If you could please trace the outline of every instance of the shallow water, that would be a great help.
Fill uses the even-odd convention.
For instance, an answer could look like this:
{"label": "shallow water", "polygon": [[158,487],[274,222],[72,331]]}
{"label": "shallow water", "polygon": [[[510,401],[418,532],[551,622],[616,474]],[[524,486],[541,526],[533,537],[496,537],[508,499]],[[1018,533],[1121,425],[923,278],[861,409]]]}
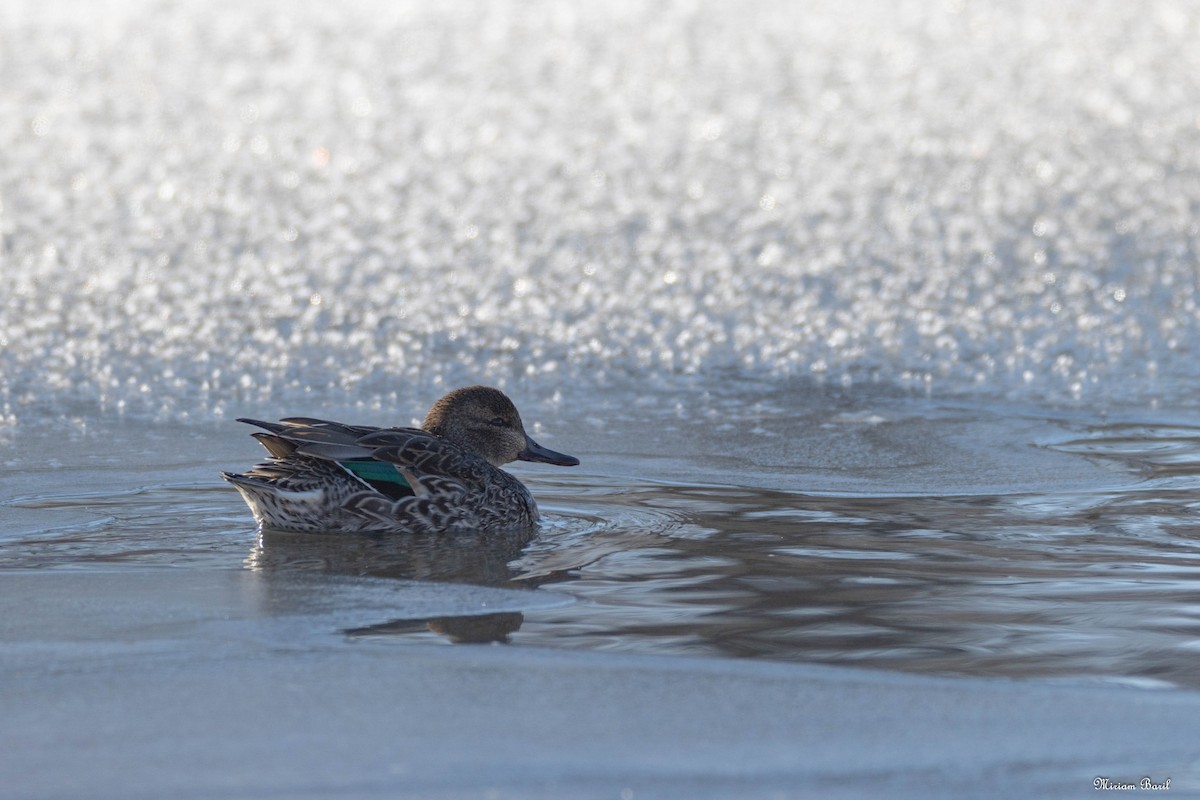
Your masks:
{"label": "shallow water", "polygon": [[[1200,9],[1185,4],[885,2],[811,4],[464,2],[448,13],[429,3],[51,2],[0,7],[0,539],[0,570],[254,570],[266,577],[301,571],[554,591],[577,601],[478,619],[478,608],[347,624],[342,635],[408,642],[505,639],[517,645],[850,663],[924,672],[1124,681],[1146,686],[1195,686],[1200,438],[1197,382],[1200,155]],[[258,451],[231,417],[315,414],[378,425],[411,424],[449,386],[493,382],[513,395],[539,441],[582,458],[575,471],[518,466],[546,512],[537,536],[375,538],[259,534],[217,471],[249,465]]]}
{"label": "shallow water", "polygon": [[[535,533],[412,537],[307,535],[255,530],[237,494],[214,479],[215,470],[253,457],[255,446],[240,430],[193,433],[192,453],[157,466],[155,478],[86,465],[66,473],[95,484],[80,492],[50,491],[9,464],[4,480],[22,480],[30,494],[5,504],[29,529],[0,538],[0,570],[249,569],[270,576],[304,572],[532,589],[577,599],[570,605],[481,615],[471,606],[434,617],[372,618],[344,627],[346,637],[390,637],[393,642],[508,641],[514,645],[872,665],[915,672],[1122,681],[1144,686],[1199,686],[1193,667],[1200,631],[1199,548],[1200,427],[1118,421],[1086,426],[1064,419],[996,416],[996,409],[878,397],[867,408],[807,406],[804,425],[826,414],[826,425],[786,438],[809,470],[857,483],[858,492],[831,489],[779,469],[770,450],[735,474],[692,459],[624,451],[607,457],[597,445],[613,439],[682,452],[708,424],[686,422],[676,431],[635,418],[608,420],[603,432],[577,436],[585,462],[578,470],[530,467],[519,470],[539,498],[546,519]],[[888,459],[906,446],[928,445],[954,468],[953,440],[964,440],[955,494],[914,484],[914,468]],[[179,429],[122,428],[69,434],[72,452],[112,461],[128,456],[95,450],[119,435],[131,453],[155,451]],[[785,407],[757,414],[761,435],[798,424]],[[719,453],[744,437],[714,432],[698,447]],[[988,440],[1006,428],[1027,437],[1035,426],[1042,442]],[[863,433],[864,424],[876,440],[839,451],[836,443]],[[15,441],[18,452],[42,437]],[[543,426],[562,429],[565,418]]]}

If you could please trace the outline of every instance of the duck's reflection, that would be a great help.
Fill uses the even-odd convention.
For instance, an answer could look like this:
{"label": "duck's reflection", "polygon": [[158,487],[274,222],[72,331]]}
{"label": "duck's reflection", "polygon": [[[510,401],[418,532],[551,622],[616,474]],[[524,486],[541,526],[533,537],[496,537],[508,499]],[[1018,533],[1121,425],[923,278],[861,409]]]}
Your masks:
{"label": "duck's reflection", "polygon": [[[533,530],[503,532],[415,535],[329,534],[297,533],[264,529],[244,563],[247,568],[269,575],[302,571],[344,576],[400,579],[532,589],[530,581],[518,580],[518,571],[511,567],[536,534]],[[507,642],[509,635],[519,629],[525,618],[519,611],[462,616],[442,616],[425,619],[401,619],[343,631],[352,636],[404,635],[429,630],[457,643]]]}
{"label": "duck's reflection", "polygon": [[299,570],[337,575],[469,583],[492,586],[506,585],[516,576],[510,565],[535,536],[532,530],[487,533],[384,535],[362,534],[318,534],[263,530],[245,563],[248,568],[262,571]]}
{"label": "duck's reflection", "polygon": [[427,630],[440,634],[455,643],[507,643],[510,634],[518,630],[524,621],[524,616],[520,611],[480,615],[440,617],[417,620],[394,620],[387,623],[345,630],[346,635],[358,637],[405,634],[420,632]]}

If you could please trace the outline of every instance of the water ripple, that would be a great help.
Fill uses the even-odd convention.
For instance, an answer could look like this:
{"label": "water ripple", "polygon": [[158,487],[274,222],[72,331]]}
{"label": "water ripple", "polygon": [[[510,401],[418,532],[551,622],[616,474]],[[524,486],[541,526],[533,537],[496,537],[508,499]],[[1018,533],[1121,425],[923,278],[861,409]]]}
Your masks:
{"label": "water ripple", "polygon": [[[487,636],[524,645],[852,663],[923,672],[1105,679],[1197,687],[1192,664],[1200,620],[1200,506],[1195,469],[1184,468],[1197,453],[1197,430],[1183,426],[1103,425],[1046,446],[1128,464],[1147,478],[1117,489],[959,496],[807,493],[683,482],[636,481],[580,472],[529,479],[545,515],[537,532],[397,537],[256,533],[237,495],[215,484],[150,484],[124,491],[28,496],[6,502],[7,509],[64,521],[0,540],[0,566],[10,569],[235,568],[426,580],[529,589],[552,584],[583,603],[528,611],[493,625],[441,620],[372,627],[352,635],[482,640]],[[1173,455],[1167,472],[1158,467],[1166,453]]]}

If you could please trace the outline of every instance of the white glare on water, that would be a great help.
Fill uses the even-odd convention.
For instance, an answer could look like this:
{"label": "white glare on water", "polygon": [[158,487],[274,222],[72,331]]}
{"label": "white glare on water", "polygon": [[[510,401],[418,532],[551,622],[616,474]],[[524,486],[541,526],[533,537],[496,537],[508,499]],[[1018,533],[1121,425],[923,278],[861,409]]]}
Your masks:
{"label": "white glare on water", "polygon": [[225,405],[312,395],[378,404],[400,389],[472,381],[578,382],[718,372],[892,383],[1033,398],[1187,396],[1198,329],[1196,248],[1200,238],[1200,8],[1174,3],[645,3],[469,2],[444,10],[430,3],[8,3],[0,13],[0,400],[5,418],[76,403],[167,416],[224,413]]}

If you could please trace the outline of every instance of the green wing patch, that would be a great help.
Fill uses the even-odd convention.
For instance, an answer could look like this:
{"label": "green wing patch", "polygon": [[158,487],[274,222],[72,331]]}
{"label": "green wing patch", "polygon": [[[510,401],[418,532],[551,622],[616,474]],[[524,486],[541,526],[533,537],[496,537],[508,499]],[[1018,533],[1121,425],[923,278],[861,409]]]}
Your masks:
{"label": "green wing patch", "polygon": [[378,461],[355,461],[341,461],[339,464],[350,471],[363,480],[374,483],[385,483],[394,484],[411,489],[411,486],[407,480],[393,465]]}

